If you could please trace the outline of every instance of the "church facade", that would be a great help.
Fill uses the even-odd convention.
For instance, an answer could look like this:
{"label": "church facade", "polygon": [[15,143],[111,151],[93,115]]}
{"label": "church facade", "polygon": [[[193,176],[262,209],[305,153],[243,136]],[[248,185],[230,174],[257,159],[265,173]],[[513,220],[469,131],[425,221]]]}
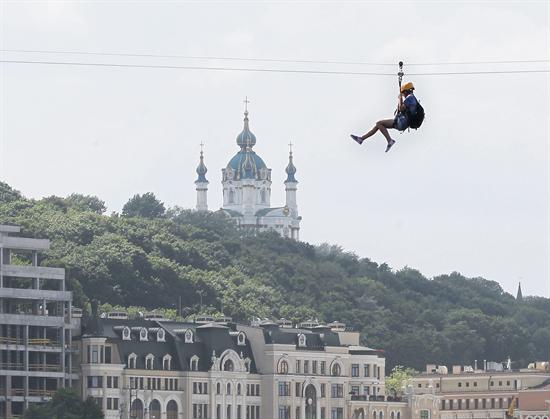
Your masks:
{"label": "church facade", "polygon": [[[250,130],[249,125],[248,110],[245,110],[243,131],[236,138],[239,150],[230,160],[226,167],[222,169],[223,201],[221,211],[241,228],[257,231],[273,230],[278,232],[281,236],[299,240],[299,234],[301,217],[298,213],[298,209],[296,196],[297,190],[296,168],[293,163],[292,149],[289,153],[289,162],[286,168],[287,177],[284,182],[286,195],[285,205],[276,207],[271,207],[271,169],[267,167],[264,161],[253,149],[256,143],[256,137]],[[200,163],[196,170],[198,177],[195,182],[197,194],[197,211],[208,211],[207,196],[209,183],[206,177],[207,170],[204,160],[203,152],[201,150]]]}

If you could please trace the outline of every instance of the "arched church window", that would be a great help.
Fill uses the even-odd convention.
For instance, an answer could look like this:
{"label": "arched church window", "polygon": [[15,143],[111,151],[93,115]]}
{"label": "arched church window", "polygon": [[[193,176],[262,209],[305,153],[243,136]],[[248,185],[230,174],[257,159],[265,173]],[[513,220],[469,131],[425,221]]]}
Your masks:
{"label": "arched church window", "polygon": [[235,201],[235,193],[233,189],[230,189],[229,191],[229,195],[228,199],[229,203],[234,203]]}

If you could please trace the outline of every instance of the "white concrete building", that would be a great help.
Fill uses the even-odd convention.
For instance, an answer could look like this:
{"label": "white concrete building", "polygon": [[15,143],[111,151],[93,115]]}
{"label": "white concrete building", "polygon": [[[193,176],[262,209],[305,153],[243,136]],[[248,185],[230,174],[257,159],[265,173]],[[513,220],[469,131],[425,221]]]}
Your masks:
{"label": "white concrete building", "polygon": [[99,319],[92,330],[85,331],[81,339],[81,380],[79,388],[83,397],[94,397],[105,413],[105,418],[172,419],[351,419],[401,419],[406,417],[407,402],[386,399],[384,389],[384,372],[385,362],[382,352],[359,345],[359,334],[345,330],[340,324],[325,326],[312,323],[292,327],[267,321],[246,325],[204,317],[193,322]]}
{"label": "white concrete building", "polygon": [[16,226],[0,225],[0,418],[18,418],[31,403],[39,403],[49,400],[57,389],[71,386],[73,380],[78,377],[72,373],[71,293],[65,289],[65,272],[63,268],[45,267],[40,266],[40,252],[47,250],[50,244],[48,239],[19,238],[20,228]]}

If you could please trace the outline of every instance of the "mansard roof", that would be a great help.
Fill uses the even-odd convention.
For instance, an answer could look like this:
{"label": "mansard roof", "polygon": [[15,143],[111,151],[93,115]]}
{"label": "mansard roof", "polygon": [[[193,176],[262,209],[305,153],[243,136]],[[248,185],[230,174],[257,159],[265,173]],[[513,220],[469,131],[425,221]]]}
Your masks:
{"label": "mansard roof", "polygon": [[[245,340],[245,345],[237,345],[238,334],[234,327],[228,327],[217,324],[209,325],[187,322],[167,322],[151,321],[140,319],[119,320],[111,319],[98,319],[95,329],[81,337],[105,337],[108,341],[117,345],[122,361],[126,362],[128,356],[134,352],[137,356],[137,369],[145,369],[145,357],[149,354],[155,355],[155,369],[162,369],[162,357],[167,354],[172,355],[172,370],[189,371],[191,359],[195,356],[199,358],[199,371],[207,371],[211,369],[213,353],[219,358],[226,350],[232,350],[244,359],[250,359],[250,373],[257,373],[252,350],[249,340]],[[157,342],[154,329],[165,329],[165,342]],[[139,337],[140,328],[146,328],[149,332],[147,341],[141,341]],[[122,331],[127,326],[131,331],[131,340],[123,340]],[[185,343],[185,333],[189,329],[193,334],[193,343]]]}

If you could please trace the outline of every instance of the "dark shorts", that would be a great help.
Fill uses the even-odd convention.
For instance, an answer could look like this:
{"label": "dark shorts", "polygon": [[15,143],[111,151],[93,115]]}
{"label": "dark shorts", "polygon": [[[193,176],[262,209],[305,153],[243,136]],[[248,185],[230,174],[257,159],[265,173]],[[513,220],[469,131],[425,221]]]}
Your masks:
{"label": "dark shorts", "polygon": [[408,128],[408,121],[405,115],[400,113],[399,113],[395,116],[394,120],[393,127],[399,131],[403,131]]}

